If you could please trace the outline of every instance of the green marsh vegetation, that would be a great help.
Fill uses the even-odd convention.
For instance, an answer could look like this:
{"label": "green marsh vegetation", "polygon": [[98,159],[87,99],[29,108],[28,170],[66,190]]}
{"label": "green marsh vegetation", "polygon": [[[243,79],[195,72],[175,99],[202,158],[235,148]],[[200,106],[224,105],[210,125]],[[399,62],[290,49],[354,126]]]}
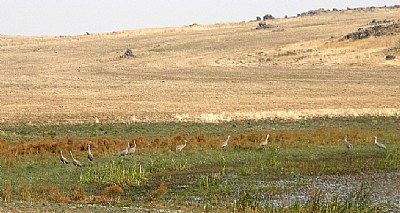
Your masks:
{"label": "green marsh vegetation", "polygon": [[[126,206],[141,206],[162,209],[193,211],[283,212],[288,210],[300,212],[321,212],[372,211],[389,210],[395,208],[394,202],[399,196],[400,186],[395,180],[398,176],[400,157],[399,141],[400,121],[397,117],[360,117],[356,118],[324,118],[296,121],[244,121],[215,124],[183,123],[153,123],[117,124],[33,126],[23,125],[1,125],[0,144],[1,148],[0,155],[0,194],[3,202],[40,202],[66,205],[79,204],[90,204]],[[58,158],[58,149],[73,150],[75,158],[82,162],[82,168],[61,164]],[[134,140],[138,145],[134,156],[117,157],[117,153],[126,147],[127,143]],[[387,146],[387,150],[380,149],[372,143],[375,135]],[[87,159],[87,146],[90,142],[95,159],[91,164]],[[349,150],[343,145],[343,139],[347,135],[354,148]],[[189,144],[180,152],[175,152],[175,146],[183,143],[187,139]],[[265,140],[266,133],[271,134],[268,147],[260,147],[260,142]],[[219,148],[228,135],[232,135],[227,149]],[[390,184],[386,191],[381,189]]]}

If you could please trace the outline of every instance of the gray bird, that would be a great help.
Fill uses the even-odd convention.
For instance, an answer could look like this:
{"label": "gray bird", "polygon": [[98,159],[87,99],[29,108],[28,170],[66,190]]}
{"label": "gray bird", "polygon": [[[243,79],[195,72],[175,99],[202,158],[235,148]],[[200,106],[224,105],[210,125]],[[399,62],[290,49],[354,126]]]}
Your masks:
{"label": "gray bird", "polygon": [[91,145],[89,143],[88,148],[88,159],[89,161],[93,161],[93,154],[91,152],[91,148],[90,150]]}
{"label": "gray bird", "polygon": [[227,147],[228,143],[230,139],[230,135],[228,135],[228,137],[226,141],[222,144],[221,143],[221,148],[223,148]]}
{"label": "gray bird", "polygon": [[130,144],[128,141],[128,145],[127,148],[123,150],[120,152],[119,152],[118,156],[121,157],[126,156],[129,152]]}
{"label": "gray bird", "polygon": [[348,149],[352,149],[353,147],[353,146],[349,141],[348,143],[347,135],[344,140],[344,143],[347,148]]}
{"label": "gray bird", "polygon": [[260,143],[260,146],[267,146],[269,141],[268,142],[269,138],[269,134],[266,135],[266,140]]}
{"label": "gray bird", "polygon": [[67,158],[64,157],[62,153],[62,152],[61,148],[59,152],[60,154],[60,161],[65,164],[68,164],[69,163],[67,159]]}
{"label": "gray bird", "polygon": [[186,143],[176,146],[176,151],[182,151],[182,149],[186,147],[187,143],[187,140],[183,141]]}
{"label": "gray bird", "polygon": [[128,149],[128,155],[134,155],[136,150],[136,144],[135,140],[133,141],[134,145],[133,147]]}
{"label": "gray bird", "polygon": [[80,167],[82,167],[82,165],[79,161],[74,158],[71,150],[70,149],[69,153],[73,161],[73,165]]}
{"label": "gray bird", "polygon": [[386,146],[382,143],[378,142],[377,137],[378,136],[374,136],[375,140],[374,142],[377,147],[379,148],[386,149]]}

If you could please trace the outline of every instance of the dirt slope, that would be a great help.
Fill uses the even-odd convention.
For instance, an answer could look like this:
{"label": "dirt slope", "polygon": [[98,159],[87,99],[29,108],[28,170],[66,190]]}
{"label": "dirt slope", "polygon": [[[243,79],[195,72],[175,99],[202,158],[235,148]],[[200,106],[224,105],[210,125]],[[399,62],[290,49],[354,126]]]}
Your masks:
{"label": "dirt slope", "polygon": [[[294,119],[313,116],[394,115],[400,115],[400,35],[396,33],[362,39],[342,39],[347,35],[375,25],[370,22],[388,20],[395,24],[400,18],[400,9],[382,9],[339,11],[295,18],[279,19],[268,22],[273,28],[256,30],[257,22],[142,30],[92,35],[49,37],[24,37],[0,36],[0,123],[50,123],[67,122],[72,123],[91,122],[119,122],[152,121],[199,121],[213,122],[235,119],[264,119],[275,118]],[[133,50],[135,57],[121,57],[128,48]],[[387,55],[394,56],[393,60],[386,60]]]}

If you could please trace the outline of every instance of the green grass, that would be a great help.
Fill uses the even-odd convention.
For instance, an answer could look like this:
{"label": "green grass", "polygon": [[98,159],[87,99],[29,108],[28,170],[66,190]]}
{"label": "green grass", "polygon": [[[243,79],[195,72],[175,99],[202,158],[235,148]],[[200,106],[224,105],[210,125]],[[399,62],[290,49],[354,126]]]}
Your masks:
{"label": "green grass", "polygon": [[[309,196],[314,198],[307,202],[289,203],[287,207],[273,205],[277,197],[290,193],[294,189],[304,187],[304,182],[289,182],[285,184],[268,184],[276,181],[295,180],[300,177],[314,177],[332,175],[368,175],[398,171],[400,159],[398,118],[388,118],[369,117],[359,118],[319,119],[293,122],[283,121],[249,121],[214,124],[182,123],[130,124],[132,125],[117,124],[58,126],[0,126],[7,135],[2,135],[4,143],[18,144],[24,141],[47,140],[51,137],[43,132],[54,132],[53,140],[61,139],[72,132],[76,138],[89,139],[106,137],[117,138],[143,137],[151,145],[155,138],[204,135],[206,140],[197,145],[189,142],[188,146],[180,153],[168,149],[154,150],[147,148],[142,152],[139,145],[136,155],[122,158],[106,153],[99,156],[94,148],[95,161],[91,164],[87,159],[85,150],[74,150],[74,156],[84,164],[83,168],[61,164],[58,159],[58,155],[54,153],[26,155],[11,155],[0,158],[0,194],[3,200],[12,201],[27,201],[57,203],[89,203],[142,206],[147,207],[155,206],[174,210],[179,209],[191,211],[271,211],[282,212],[288,209],[298,212],[345,212],[357,210],[368,212],[391,207],[370,205],[371,194],[368,188],[357,189],[343,198],[319,199],[318,194]],[[236,141],[223,150],[207,144],[217,143],[216,147],[223,141],[206,141],[214,136],[224,138],[228,134],[233,135]],[[263,149],[257,146],[260,140],[259,134],[265,135],[265,131],[271,131],[271,144]],[[387,146],[387,150],[378,149],[369,139],[377,133]],[[112,197],[107,191],[107,187],[119,185],[123,190],[123,194]],[[342,135],[351,135],[350,140],[354,145],[354,149],[348,151],[342,143]],[[242,143],[256,144],[253,146],[243,145]],[[284,205],[286,201],[281,199],[280,203]]]}
{"label": "green grass", "polygon": [[127,166],[123,163],[123,159],[116,161],[112,161],[103,165],[97,164],[95,168],[91,167],[88,171],[86,171],[80,175],[80,181],[84,183],[95,184],[108,184],[108,185],[112,184],[127,187],[139,186],[146,182],[149,177],[149,173],[144,170],[141,165]]}
{"label": "green grass", "polygon": [[370,131],[372,133],[384,133],[385,137],[393,138],[397,134],[400,129],[399,123],[400,119],[396,117],[354,117],[352,118],[340,117],[338,118],[317,118],[310,120],[288,121],[274,120],[252,121],[238,121],[222,123],[180,123],[172,122],[150,123],[139,123],[125,124],[117,123],[95,124],[81,124],[67,125],[63,124],[57,125],[30,125],[22,124],[16,125],[0,124],[0,130],[3,130],[0,134],[0,141],[12,142],[23,141],[32,141],[48,139],[60,140],[69,136],[73,136],[79,139],[98,138],[108,137],[117,138],[128,138],[134,136],[141,136],[146,139],[150,139],[156,137],[164,137],[180,135],[192,135],[225,136],[226,134],[257,133],[264,133],[267,131],[299,131],[314,132],[319,130],[348,132],[353,131]]}
{"label": "green grass", "polygon": [[[0,184],[4,185],[9,180],[13,188],[11,199],[22,199],[20,185],[30,186],[30,192],[33,196],[38,193],[38,189],[42,186],[46,188],[57,187],[61,195],[70,199],[76,187],[82,188],[86,195],[103,195],[106,187],[115,184],[122,186],[126,192],[120,199],[129,202],[135,202],[150,196],[151,191],[155,190],[161,181],[166,181],[168,188],[167,192],[162,196],[157,198],[157,202],[167,204],[170,200],[174,200],[174,206],[191,206],[195,208],[206,205],[221,208],[225,208],[228,203],[237,196],[237,188],[250,192],[261,192],[272,196],[281,194],[284,189],[261,187],[256,182],[295,178],[299,176],[312,175],[349,174],[372,173],[378,171],[394,171],[399,168],[387,163],[393,159],[387,159],[385,151],[379,150],[368,144],[347,152],[343,146],[338,147],[290,148],[259,150],[241,150],[209,151],[177,154],[170,152],[162,154],[145,154],[123,159],[116,157],[106,157],[99,159],[92,165],[84,160],[82,154],[76,157],[86,164],[83,168],[77,168],[71,165],[64,165],[58,162],[57,156],[49,157],[24,157],[17,159],[13,166],[1,168]],[[201,198],[202,203],[188,202],[187,198]],[[60,202],[61,198],[47,199],[52,202]],[[44,201],[49,195],[43,197]]]}

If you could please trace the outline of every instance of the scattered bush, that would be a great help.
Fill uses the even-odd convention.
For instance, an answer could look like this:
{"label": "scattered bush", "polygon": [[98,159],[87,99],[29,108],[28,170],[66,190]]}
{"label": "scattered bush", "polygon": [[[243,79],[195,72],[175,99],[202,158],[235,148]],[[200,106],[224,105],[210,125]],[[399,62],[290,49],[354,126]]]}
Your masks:
{"label": "scattered bush", "polygon": [[122,58],[135,57],[135,56],[132,50],[128,48],[122,56],[119,57]]}
{"label": "scattered bush", "polygon": [[393,60],[397,57],[396,56],[390,55],[386,55],[385,58],[385,60]]}
{"label": "scattered bush", "polygon": [[267,14],[263,16],[263,19],[264,21],[267,20],[275,19],[271,14]]}

